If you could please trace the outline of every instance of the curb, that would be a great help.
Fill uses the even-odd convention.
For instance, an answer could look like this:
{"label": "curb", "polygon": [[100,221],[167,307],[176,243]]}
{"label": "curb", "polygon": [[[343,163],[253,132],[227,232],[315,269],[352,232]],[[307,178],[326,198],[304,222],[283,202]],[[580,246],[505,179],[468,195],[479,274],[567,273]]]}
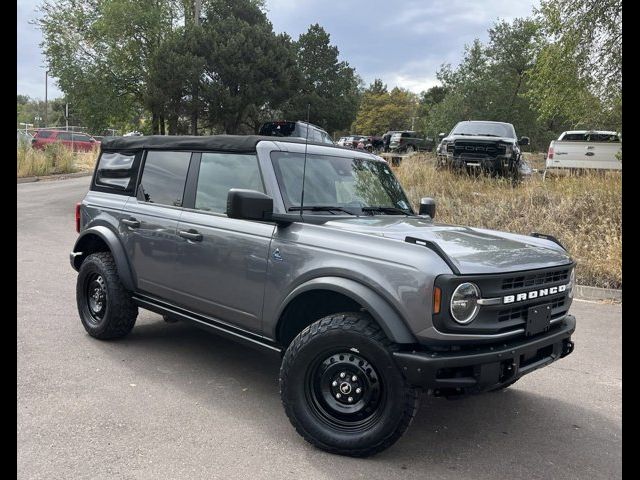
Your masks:
{"label": "curb", "polygon": [[586,300],[599,301],[606,300],[610,300],[621,303],[622,301],[622,290],[587,286],[581,285],[576,285],[575,298]]}
{"label": "curb", "polygon": [[60,174],[44,176],[26,177],[17,178],[17,184],[38,182],[39,181],[49,181],[62,180],[92,175],[93,172],[74,172],[76,173]]}

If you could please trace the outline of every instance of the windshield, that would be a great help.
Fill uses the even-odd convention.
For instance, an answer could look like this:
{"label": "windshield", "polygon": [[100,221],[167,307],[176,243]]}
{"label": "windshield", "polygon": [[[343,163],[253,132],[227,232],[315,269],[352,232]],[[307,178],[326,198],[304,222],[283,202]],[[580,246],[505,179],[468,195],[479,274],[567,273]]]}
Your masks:
{"label": "windshield", "polygon": [[[307,158],[304,202],[304,208],[320,207],[333,207],[349,209],[361,215],[363,207],[381,207],[400,210],[409,214],[414,213],[399,183],[386,162],[333,156],[308,154]],[[277,179],[287,210],[300,209],[304,158],[304,154],[298,153],[273,151],[271,157]],[[367,214],[373,214],[371,210]]]}
{"label": "windshield", "polygon": [[455,126],[450,135],[466,135],[489,136],[516,138],[515,132],[513,126],[509,124],[491,122],[469,121],[460,122]]}

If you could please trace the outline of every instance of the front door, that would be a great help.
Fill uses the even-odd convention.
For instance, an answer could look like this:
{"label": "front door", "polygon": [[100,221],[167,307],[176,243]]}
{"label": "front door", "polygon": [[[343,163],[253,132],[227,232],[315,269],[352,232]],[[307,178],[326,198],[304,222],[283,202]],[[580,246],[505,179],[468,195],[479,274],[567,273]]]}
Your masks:
{"label": "front door", "polygon": [[178,245],[176,267],[176,279],[179,285],[181,301],[189,309],[257,333],[261,330],[262,308],[269,247],[275,226],[271,223],[232,219],[226,216],[227,193],[232,188],[241,188],[265,192],[256,154],[201,153],[200,161],[194,161],[194,166],[190,174],[183,213],[178,224],[178,233],[181,237]]}
{"label": "front door", "polygon": [[130,197],[124,208],[120,229],[124,234],[124,245],[134,273],[137,290],[175,301],[177,297],[174,273],[175,269],[176,250],[179,239],[177,232],[178,221],[182,212],[182,204],[185,184],[191,156],[191,152],[163,152],[149,151],[144,161],[141,180],[137,190],[137,197]]}

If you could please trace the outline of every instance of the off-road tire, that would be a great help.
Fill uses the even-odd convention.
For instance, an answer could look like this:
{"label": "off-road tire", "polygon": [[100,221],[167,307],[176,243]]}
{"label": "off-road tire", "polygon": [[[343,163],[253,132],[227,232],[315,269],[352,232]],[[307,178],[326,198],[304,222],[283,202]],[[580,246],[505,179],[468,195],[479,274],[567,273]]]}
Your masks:
{"label": "off-road tire", "polygon": [[[288,418],[301,436],[314,446],[332,453],[357,457],[370,456],[388,448],[402,436],[412,421],[417,411],[419,399],[417,389],[407,382],[394,362],[392,355],[395,346],[368,314],[361,312],[351,312],[331,315],[318,320],[299,333],[286,350],[280,371],[280,392],[283,405]],[[324,376],[333,368],[337,372],[343,369],[343,361],[356,372],[359,364],[366,373],[356,380],[362,387],[362,404],[368,406],[355,415],[370,415],[361,426],[355,427],[353,422],[347,427],[335,426],[333,420],[325,418],[325,408],[317,406],[326,400],[338,403],[333,399],[319,395],[313,385],[323,385],[324,377],[316,382],[318,365],[324,368]],[[364,401],[368,398],[378,398],[378,406],[374,408]],[[333,388],[330,377],[326,384],[328,389]],[[364,384],[372,380],[369,375],[376,377],[377,382]],[[372,393],[376,388],[380,389],[377,394]],[[339,355],[344,351],[344,359]],[[345,384],[340,384],[341,392]],[[349,372],[347,380],[352,379]]]}
{"label": "off-road tire", "polygon": [[[99,339],[111,339],[124,337],[129,333],[135,324],[138,313],[138,308],[133,302],[130,294],[121,283],[113,257],[109,252],[99,252],[90,255],[83,261],[77,277],[76,294],[77,305],[81,321],[88,334]],[[92,312],[88,291],[92,282],[104,285],[104,308],[101,315]]]}

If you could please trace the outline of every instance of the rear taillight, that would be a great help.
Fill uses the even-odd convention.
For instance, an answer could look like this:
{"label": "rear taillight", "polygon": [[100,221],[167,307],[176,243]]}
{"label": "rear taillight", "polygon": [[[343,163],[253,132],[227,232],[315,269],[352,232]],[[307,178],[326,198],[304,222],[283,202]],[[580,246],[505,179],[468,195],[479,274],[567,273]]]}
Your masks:
{"label": "rear taillight", "polygon": [[79,233],[80,231],[81,207],[81,203],[77,203],[76,205],[75,212],[75,218],[76,232]]}
{"label": "rear taillight", "polygon": [[554,157],[554,150],[552,146],[550,146],[548,150],[547,159],[553,159]]}

